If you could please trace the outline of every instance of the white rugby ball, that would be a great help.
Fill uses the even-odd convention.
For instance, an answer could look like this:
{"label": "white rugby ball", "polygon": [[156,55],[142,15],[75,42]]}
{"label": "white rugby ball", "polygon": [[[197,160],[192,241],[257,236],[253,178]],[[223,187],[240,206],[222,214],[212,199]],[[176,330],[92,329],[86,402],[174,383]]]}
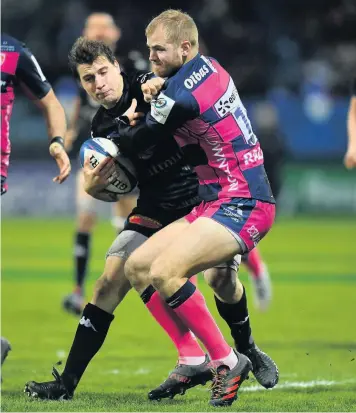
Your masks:
{"label": "white rugby ball", "polygon": [[121,155],[116,144],[107,138],[93,138],[85,141],[82,145],[80,151],[80,161],[82,168],[86,158],[89,157],[90,164],[93,169],[98,165],[98,163],[108,156],[110,156],[115,159],[116,176],[108,186],[103,191],[105,195],[102,200],[113,201],[118,200],[120,196],[129,193],[136,187],[137,183],[135,168],[129,159]]}

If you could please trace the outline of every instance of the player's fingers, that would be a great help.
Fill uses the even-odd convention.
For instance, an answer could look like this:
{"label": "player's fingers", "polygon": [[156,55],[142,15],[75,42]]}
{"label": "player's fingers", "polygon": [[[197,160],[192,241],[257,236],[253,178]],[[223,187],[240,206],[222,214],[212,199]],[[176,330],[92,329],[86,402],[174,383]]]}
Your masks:
{"label": "player's fingers", "polygon": [[64,182],[69,176],[71,171],[71,165],[69,164],[70,165],[65,165],[62,169],[60,173],[58,181],[60,184]]}
{"label": "player's fingers", "polygon": [[96,167],[95,170],[95,174],[98,175],[101,171],[107,165],[113,164],[114,162],[113,158],[108,156],[101,161],[99,163]]}
{"label": "player's fingers", "polygon": [[155,86],[152,88],[152,93],[154,96],[158,95],[161,88],[157,85],[153,85]]}
{"label": "player's fingers", "polygon": [[143,117],[145,114],[142,112],[135,112],[133,116],[134,121],[135,119],[139,119]]}
{"label": "player's fingers", "polygon": [[150,88],[148,84],[147,83],[143,83],[145,84],[141,85],[141,90],[143,94],[150,94]]}
{"label": "player's fingers", "polygon": [[84,161],[83,168],[88,168],[92,167],[90,165],[90,157],[88,156],[86,157],[85,157]]}
{"label": "player's fingers", "polygon": [[150,103],[152,101],[153,97],[151,94],[147,93],[144,94],[144,99],[146,103]]}
{"label": "player's fingers", "polygon": [[135,98],[133,99],[132,100],[130,108],[133,112],[136,110],[137,105],[137,101]]}
{"label": "player's fingers", "polygon": [[102,177],[106,179],[106,178],[116,172],[115,164],[113,163],[109,163],[111,164],[107,164],[104,168],[103,167],[98,175],[98,176]]}

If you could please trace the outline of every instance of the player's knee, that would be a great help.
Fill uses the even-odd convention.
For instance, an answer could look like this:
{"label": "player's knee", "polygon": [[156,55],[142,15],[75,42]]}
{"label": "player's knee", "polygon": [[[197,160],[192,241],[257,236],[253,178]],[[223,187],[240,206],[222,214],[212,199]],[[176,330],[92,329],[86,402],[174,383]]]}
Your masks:
{"label": "player's knee", "polygon": [[204,271],[204,278],[207,283],[213,290],[217,292],[227,289],[231,289],[231,291],[235,291],[238,280],[236,275],[237,275],[235,271],[228,267],[223,267],[219,268],[212,268]]}
{"label": "player's knee", "polygon": [[134,288],[138,287],[142,284],[147,284],[147,278],[149,271],[149,267],[141,260],[137,254],[133,253],[128,259],[125,264],[125,269],[124,269],[126,277]]}
{"label": "player's knee", "polygon": [[170,272],[169,268],[165,268],[164,262],[160,259],[158,257],[152,264],[150,268],[149,274],[149,278],[150,284],[154,286],[155,288],[159,290],[166,281],[166,280],[170,280],[172,279],[174,275]]}
{"label": "player's knee", "polygon": [[77,222],[78,230],[82,232],[91,232],[96,223],[97,220],[96,213],[87,211],[85,212],[82,211],[78,213]]}

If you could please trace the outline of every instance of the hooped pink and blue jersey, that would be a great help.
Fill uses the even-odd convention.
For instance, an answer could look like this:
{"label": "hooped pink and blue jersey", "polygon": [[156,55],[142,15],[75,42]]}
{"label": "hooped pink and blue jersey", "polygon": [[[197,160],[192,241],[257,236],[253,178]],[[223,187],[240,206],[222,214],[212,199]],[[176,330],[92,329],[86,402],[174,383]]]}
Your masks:
{"label": "hooped pink and blue jersey", "polygon": [[25,45],[14,38],[6,34],[2,34],[1,37],[1,123],[1,175],[6,177],[9,164],[9,160],[11,148],[10,139],[10,120],[15,97],[14,88],[16,84],[24,85],[36,98],[41,99],[49,92],[51,86],[46,79],[37,61],[33,55]]}
{"label": "hooped pink and blue jersey", "polygon": [[224,68],[214,59],[198,54],[195,58],[182,66],[176,74],[168,79],[158,97],[151,102],[151,112],[147,115],[145,125],[136,127],[126,128],[122,125],[119,126],[119,133],[124,136],[131,136],[137,148],[147,137],[147,131],[158,140],[172,133],[185,154],[188,163],[194,167],[199,179],[199,196],[205,201],[227,198],[251,198],[271,203],[275,203],[263,163],[263,153],[257,138],[253,131],[248,117],[232,78]]}

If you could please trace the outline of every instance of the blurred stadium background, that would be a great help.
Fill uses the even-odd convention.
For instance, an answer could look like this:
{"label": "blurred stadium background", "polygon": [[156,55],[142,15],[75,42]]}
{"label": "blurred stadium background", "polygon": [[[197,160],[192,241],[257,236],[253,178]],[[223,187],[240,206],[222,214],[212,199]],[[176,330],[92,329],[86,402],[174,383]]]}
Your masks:
{"label": "blurred stadium background", "polygon": [[[81,34],[85,18],[91,11],[104,11],[112,14],[123,32],[117,48],[119,56],[130,56],[140,66],[146,64],[145,26],[151,17],[168,7],[179,8],[190,13],[198,24],[205,54],[216,57],[230,72],[249,113],[258,136],[273,137],[283,142],[285,153],[282,190],[278,205],[279,216],[272,232],[261,244],[274,284],[274,302],[269,313],[259,314],[252,309],[255,334],[262,347],[270,352],[280,365],[283,393],[268,393],[264,404],[261,391],[242,395],[240,410],[313,411],[351,411],[356,408],[356,331],[355,327],[356,257],[355,239],[356,187],[355,172],[347,172],[341,162],[347,146],[346,119],[352,78],[356,76],[356,0],[240,0],[162,1],[60,0],[2,0],[2,31],[26,42],[33,52],[69,116],[78,88],[67,67],[67,54],[75,39]],[[63,407],[24,401],[21,392],[25,380],[46,378],[52,362],[66,355],[78,321],[60,310],[60,300],[71,286],[72,256],[72,241],[75,207],[74,174],[61,186],[51,183],[57,167],[49,157],[45,125],[40,111],[18,92],[11,121],[12,154],[9,175],[9,192],[1,199],[2,227],[2,333],[13,343],[13,350],[4,366],[4,375],[2,408],[7,411],[72,410],[138,410],[205,411],[205,395],[195,389],[188,397],[189,406],[182,401],[153,407],[145,402],[145,395],[151,385],[157,384],[173,366],[174,351],[146,313],[133,293],[117,313],[117,322],[103,351],[90,367],[81,387],[83,398]],[[91,282],[100,275],[104,254],[115,234],[109,223],[109,206],[103,203],[101,212],[103,220],[94,239],[94,254],[91,266]],[[90,399],[90,391],[109,393],[96,403]],[[143,319],[145,326],[139,333],[131,325],[140,326]],[[213,310],[211,294],[207,292],[207,299]],[[104,373],[123,369],[121,379],[119,373]],[[154,378],[147,371],[159,371]],[[136,402],[132,405],[129,400],[130,393]],[[74,156],[73,169],[78,167]]]}

